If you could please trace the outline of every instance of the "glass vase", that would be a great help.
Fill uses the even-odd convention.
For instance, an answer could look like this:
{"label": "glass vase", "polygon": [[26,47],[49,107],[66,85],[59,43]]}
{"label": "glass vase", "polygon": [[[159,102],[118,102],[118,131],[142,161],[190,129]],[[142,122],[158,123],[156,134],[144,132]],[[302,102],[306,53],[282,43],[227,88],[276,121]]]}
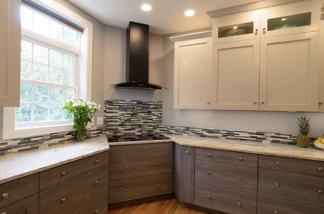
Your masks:
{"label": "glass vase", "polygon": [[85,138],[86,134],[86,129],[87,128],[84,127],[76,129],[76,138],[78,142],[83,142]]}

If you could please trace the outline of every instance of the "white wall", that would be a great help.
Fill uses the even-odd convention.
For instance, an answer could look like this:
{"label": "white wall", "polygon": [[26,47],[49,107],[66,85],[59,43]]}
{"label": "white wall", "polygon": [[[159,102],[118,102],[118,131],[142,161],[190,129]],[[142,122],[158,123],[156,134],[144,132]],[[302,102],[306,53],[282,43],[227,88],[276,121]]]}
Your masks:
{"label": "white wall", "polygon": [[[104,87],[104,99],[115,99],[138,100],[155,100],[153,101],[161,100],[161,92],[156,91],[144,90],[114,89],[110,88],[110,85],[125,82],[126,80],[126,29],[118,28],[119,27],[105,26],[105,64]],[[150,38],[149,43],[150,47],[149,52],[149,77],[150,83],[161,84],[161,78],[163,70],[162,66],[163,50],[163,36],[158,35],[150,34]]]}
{"label": "white wall", "polygon": [[[322,135],[324,132],[324,113],[299,113],[277,112],[238,111],[194,110],[173,110],[173,94],[174,44],[169,38],[171,35],[165,35],[163,40],[164,44],[164,57],[163,61],[164,69],[164,74],[162,80],[162,85],[171,89],[163,94],[163,124],[166,125],[178,126],[199,127],[210,128],[229,129],[251,131],[264,131],[286,133],[298,133],[298,128],[296,122],[296,118],[302,116],[306,116],[311,118],[311,134],[318,135]],[[172,36],[178,35],[180,34],[173,34]]]}

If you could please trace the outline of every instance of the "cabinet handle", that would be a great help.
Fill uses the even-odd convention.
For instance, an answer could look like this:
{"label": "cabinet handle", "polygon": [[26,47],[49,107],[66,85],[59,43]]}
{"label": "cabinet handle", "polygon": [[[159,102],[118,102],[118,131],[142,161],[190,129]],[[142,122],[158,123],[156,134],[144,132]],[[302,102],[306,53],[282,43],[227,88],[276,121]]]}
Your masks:
{"label": "cabinet handle", "polygon": [[127,189],[124,189],[124,192],[127,192]]}
{"label": "cabinet handle", "polygon": [[189,151],[186,151],[186,154],[189,154]]}
{"label": "cabinet handle", "polygon": [[322,194],[324,193],[320,190],[318,190],[319,195],[320,194]]}
{"label": "cabinet handle", "polygon": [[322,105],[324,103],[321,101],[320,100],[319,105]]}
{"label": "cabinet handle", "polygon": [[129,167],[125,166],[125,170],[129,169],[127,168]]}
{"label": "cabinet handle", "polygon": [[1,214],[7,214],[7,212],[1,212]]}
{"label": "cabinet handle", "polygon": [[66,175],[66,172],[62,172],[61,175],[64,176]]}
{"label": "cabinet handle", "polygon": [[274,184],[278,187],[280,187],[280,184],[278,183]]}
{"label": "cabinet handle", "polygon": [[253,104],[257,104],[256,100],[254,103],[253,101]]}
{"label": "cabinet handle", "polygon": [[99,181],[96,181],[93,183],[98,184],[99,184]]}
{"label": "cabinet handle", "polygon": [[320,167],[317,169],[321,172],[324,170],[322,169],[324,168]]}
{"label": "cabinet handle", "polygon": [[98,210],[94,210],[94,213],[98,213],[100,211]]}
{"label": "cabinet handle", "polygon": [[238,177],[239,180],[243,180],[243,178],[242,177]]}
{"label": "cabinet handle", "polygon": [[238,159],[239,161],[243,161],[243,158],[239,157]]}
{"label": "cabinet handle", "polygon": [[263,28],[263,33],[266,33],[266,28]]}
{"label": "cabinet handle", "polygon": [[2,193],[2,197],[3,199],[7,199],[9,196],[9,194],[8,193],[4,193],[3,195]]}
{"label": "cabinet handle", "polygon": [[263,102],[262,100],[261,104],[265,104],[264,100]]}
{"label": "cabinet handle", "polygon": [[210,157],[211,157],[211,154],[208,153],[207,156]]}
{"label": "cabinet handle", "polygon": [[63,204],[66,200],[66,198],[62,198],[61,201]]}
{"label": "cabinet handle", "polygon": [[276,166],[279,166],[280,164],[280,162],[276,162]]}
{"label": "cabinet handle", "polygon": [[96,160],[95,163],[99,163],[99,160]]}
{"label": "cabinet handle", "polygon": [[256,36],[258,33],[258,29],[256,29],[255,32]]}
{"label": "cabinet handle", "polygon": [[273,212],[276,214],[279,214],[279,212],[277,211]]}
{"label": "cabinet handle", "polygon": [[158,166],[161,164],[159,163],[155,164]]}
{"label": "cabinet handle", "polygon": [[156,184],[157,187],[159,187],[159,184]]}
{"label": "cabinet handle", "polygon": [[210,197],[211,196],[207,195],[207,198],[210,199]]}
{"label": "cabinet handle", "polygon": [[208,171],[207,174],[210,175],[211,175],[211,172]]}
{"label": "cabinet handle", "polygon": [[206,103],[209,105],[212,103],[208,102]]}
{"label": "cabinet handle", "polygon": [[239,202],[238,201],[238,206],[242,206],[243,205]]}

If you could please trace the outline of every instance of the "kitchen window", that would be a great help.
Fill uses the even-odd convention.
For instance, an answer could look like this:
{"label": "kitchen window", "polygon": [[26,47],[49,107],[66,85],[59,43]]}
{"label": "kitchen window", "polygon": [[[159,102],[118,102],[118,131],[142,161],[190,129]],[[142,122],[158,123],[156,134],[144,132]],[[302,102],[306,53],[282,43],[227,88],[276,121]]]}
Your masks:
{"label": "kitchen window", "polygon": [[91,100],[92,62],[92,54],[93,24],[77,14],[54,1],[32,0],[23,0],[23,4],[16,12],[20,14],[21,20],[21,55],[20,98],[20,106],[15,108],[11,107],[5,107],[3,113],[3,139],[26,137],[41,135],[57,132],[69,131],[73,130],[72,124],[62,108],[61,103],[66,99],[77,98],[81,98],[87,101]]}

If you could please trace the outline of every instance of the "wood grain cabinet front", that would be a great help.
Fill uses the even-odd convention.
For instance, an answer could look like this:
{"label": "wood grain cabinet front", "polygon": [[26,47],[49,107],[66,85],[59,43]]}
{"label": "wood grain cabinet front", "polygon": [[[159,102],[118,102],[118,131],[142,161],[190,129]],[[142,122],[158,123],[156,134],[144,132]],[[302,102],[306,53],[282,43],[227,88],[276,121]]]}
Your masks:
{"label": "wood grain cabinet front", "polygon": [[16,180],[3,184],[0,185],[0,208],[1,208],[13,203],[32,195],[36,194],[38,191],[39,180],[38,179],[38,174],[35,174],[30,176]]}
{"label": "wood grain cabinet front", "polygon": [[108,196],[107,192],[104,192],[84,204],[75,210],[68,214],[107,214],[108,210],[108,205],[107,207],[108,201]]}
{"label": "wood grain cabinet front", "polygon": [[45,171],[40,173],[40,191],[42,191],[69,181],[73,181],[75,178],[80,176],[87,177],[89,173],[98,172],[108,169],[108,152],[105,152],[89,157],[67,164]]}
{"label": "wood grain cabinet front", "polygon": [[198,206],[207,208],[227,213],[234,214],[255,214],[257,207],[257,195],[255,194],[237,191],[223,188],[204,184],[196,183],[195,186],[195,195],[194,204]]}
{"label": "wood grain cabinet front", "polygon": [[6,207],[0,209],[0,213],[3,214],[38,214],[38,194],[34,195],[19,201]]}

